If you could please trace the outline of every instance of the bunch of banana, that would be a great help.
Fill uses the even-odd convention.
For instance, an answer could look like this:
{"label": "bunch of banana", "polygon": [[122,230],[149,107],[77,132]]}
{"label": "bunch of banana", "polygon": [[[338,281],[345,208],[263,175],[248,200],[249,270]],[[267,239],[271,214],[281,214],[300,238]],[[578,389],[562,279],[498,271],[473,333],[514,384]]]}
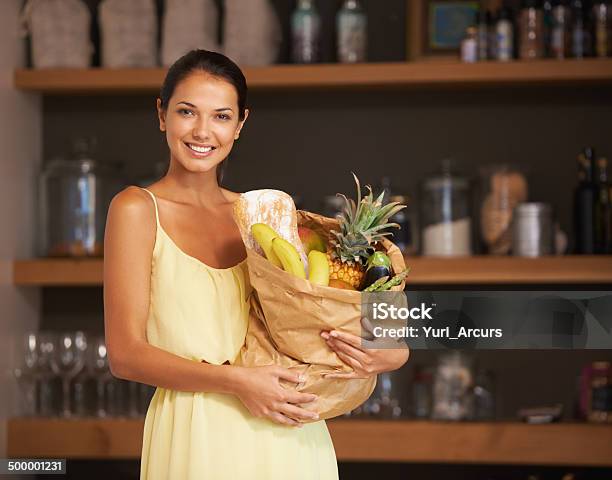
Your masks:
{"label": "bunch of banana", "polygon": [[266,258],[276,266],[282,269],[282,265],[280,260],[272,248],[272,239],[279,237],[276,231],[268,225],[263,223],[256,223],[251,226],[251,233],[253,237],[263,250]]}
{"label": "bunch of banana", "polygon": [[[262,248],[267,259],[271,261],[274,265],[300,278],[305,279],[306,277],[304,265],[298,252],[294,245],[281,237],[269,225],[261,223],[252,224],[251,231],[253,237]],[[329,266],[326,254],[320,251],[315,250],[311,250],[308,255],[309,273],[309,281],[318,285],[328,286],[329,282]]]}

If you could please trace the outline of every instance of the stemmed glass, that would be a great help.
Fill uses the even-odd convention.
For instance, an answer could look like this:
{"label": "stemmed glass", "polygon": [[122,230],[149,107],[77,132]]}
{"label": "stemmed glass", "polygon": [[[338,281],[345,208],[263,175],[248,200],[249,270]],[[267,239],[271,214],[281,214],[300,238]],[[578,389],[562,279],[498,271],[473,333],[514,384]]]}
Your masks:
{"label": "stemmed glass", "polygon": [[28,332],[22,337],[22,341],[17,347],[17,367],[14,368],[13,373],[23,393],[22,412],[26,415],[35,415],[37,410],[37,400],[38,394],[37,381],[38,359],[39,337],[35,332]]}
{"label": "stemmed glass", "polygon": [[54,347],[51,358],[51,366],[54,373],[61,377],[62,383],[63,396],[62,417],[70,417],[72,413],[70,406],[70,381],[80,372],[84,365],[87,346],[86,335],[82,332],[78,331],[76,332],[62,333],[57,335],[53,344]]}
{"label": "stemmed glass", "polygon": [[106,406],[106,384],[112,377],[110,373],[108,357],[104,336],[95,337],[90,348],[90,353],[87,358],[87,368],[90,375],[95,379],[96,385],[96,416],[101,417],[106,417],[108,413]]}

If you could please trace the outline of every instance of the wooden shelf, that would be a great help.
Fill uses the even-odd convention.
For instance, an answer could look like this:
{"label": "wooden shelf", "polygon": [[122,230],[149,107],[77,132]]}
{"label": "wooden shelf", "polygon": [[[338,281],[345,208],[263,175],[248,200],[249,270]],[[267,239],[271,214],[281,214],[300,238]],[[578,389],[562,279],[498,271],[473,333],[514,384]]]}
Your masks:
{"label": "wooden shelf", "polygon": [[412,266],[407,282],[417,284],[583,284],[612,283],[612,256],[566,255],[568,256],[552,256],[536,258],[528,258],[505,256],[480,256],[457,258],[406,257],[406,265]]}
{"label": "wooden shelf", "polygon": [[[250,90],[283,89],[379,88],[396,87],[408,88],[437,87],[471,87],[517,85],[575,85],[612,84],[612,58],[607,59],[559,60],[543,60],[528,62],[487,62],[468,64],[457,61],[425,62],[370,63],[348,65],[334,64],[302,65],[280,65],[244,68]],[[158,92],[166,72],[165,68],[141,69],[114,69],[92,68],[88,69],[25,69],[14,71],[14,84],[18,89],[48,94],[97,93],[147,93]]]}
{"label": "wooden shelf", "polygon": [[59,259],[41,259],[23,260],[15,261],[13,267],[13,280],[15,285],[26,286],[98,286],[102,284],[103,280],[103,263],[102,259],[86,259],[80,260],[57,258]]}
{"label": "wooden shelf", "polygon": [[[407,257],[406,264],[412,267],[407,284],[425,284],[429,285],[448,284],[612,284],[612,256],[584,256],[559,256],[543,257],[534,259],[511,257],[481,256],[455,258]],[[102,284],[103,274],[103,263],[101,259],[74,260],[70,259],[34,259],[14,261],[13,280],[15,285],[24,286],[94,286]]]}
{"label": "wooden shelf", "polygon": [[[388,421],[335,419],[327,422],[339,461],[512,464],[592,466],[612,466],[612,426],[568,423],[564,424],[532,425],[517,423],[444,423],[420,421]],[[12,418],[8,422],[8,457],[52,457],[104,459],[139,458],[141,453],[143,420],[73,420]]]}

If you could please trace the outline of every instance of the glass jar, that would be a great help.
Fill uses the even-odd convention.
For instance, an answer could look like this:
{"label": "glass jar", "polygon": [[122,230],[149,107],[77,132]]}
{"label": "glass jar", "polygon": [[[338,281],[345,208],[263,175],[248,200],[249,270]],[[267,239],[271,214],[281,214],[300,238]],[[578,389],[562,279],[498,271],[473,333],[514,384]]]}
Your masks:
{"label": "glass jar", "polygon": [[449,420],[454,421],[467,420],[473,418],[473,372],[471,359],[459,351],[452,351],[440,355],[434,377],[433,400],[433,411],[432,418],[438,420]]}
{"label": "glass jar", "polygon": [[42,256],[73,256],[78,257],[103,256],[103,240],[107,209],[112,198],[122,187],[118,177],[118,167],[101,164],[90,157],[96,140],[79,139],[74,142],[74,154],[72,159],[54,159],[48,163],[40,177],[40,237],[41,243],[39,249]]}
{"label": "glass jar", "polygon": [[422,185],[422,196],[421,200],[422,210],[422,237],[423,255],[434,256],[462,256],[471,255],[472,251],[470,201],[471,203],[471,188],[469,179],[452,173],[450,160],[445,160],[442,164],[442,173],[427,178]]}
{"label": "glass jar", "polygon": [[517,167],[501,164],[486,166],[480,170],[482,186],[481,190],[482,198],[480,208],[480,233],[486,249],[487,253],[497,255],[505,255],[510,252],[512,241],[512,221],[514,208],[519,204],[527,201],[528,190],[526,177]]}

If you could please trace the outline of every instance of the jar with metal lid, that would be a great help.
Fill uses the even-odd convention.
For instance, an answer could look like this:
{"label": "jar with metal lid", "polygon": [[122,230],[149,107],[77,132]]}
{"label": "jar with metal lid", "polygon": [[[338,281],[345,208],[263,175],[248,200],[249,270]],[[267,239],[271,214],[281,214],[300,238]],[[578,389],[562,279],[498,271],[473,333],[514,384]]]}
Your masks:
{"label": "jar with metal lid", "polygon": [[553,254],[553,231],[552,208],[549,204],[536,202],[522,203],[515,208],[513,217],[512,240],[512,251],[514,256],[536,257]]}
{"label": "jar with metal lid", "polygon": [[439,420],[459,421],[471,419],[473,415],[473,399],[472,392],[474,383],[473,376],[473,359],[462,352],[457,350],[442,353],[439,357],[434,377],[433,396],[433,406],[432,419]]}
{"label": "jar with metal lid", "polygon": [[103,240],[107,209],[112,198],[122,187],[118,174],[118,167],[100,163],[93,159],[91,154],[95,145],[95,139],[78,139],[73,143],[74,153],[71,159],[56,158],[49,162],[40,176],[39,193],[40,230],[39,237],[41,243],[39,247],[40,254],[44,256],[73,256],[80,257],[103,255]]}
{"label": "jar with metal lid", "polygon": [[422,186],[421,208],[422,212],[422,255],[437,256],[466,256],[472,254],[471,215],[471,187],[469,179],[453,172],[451,160],[444,160],[442,164],[442,172],[426,179]]}

